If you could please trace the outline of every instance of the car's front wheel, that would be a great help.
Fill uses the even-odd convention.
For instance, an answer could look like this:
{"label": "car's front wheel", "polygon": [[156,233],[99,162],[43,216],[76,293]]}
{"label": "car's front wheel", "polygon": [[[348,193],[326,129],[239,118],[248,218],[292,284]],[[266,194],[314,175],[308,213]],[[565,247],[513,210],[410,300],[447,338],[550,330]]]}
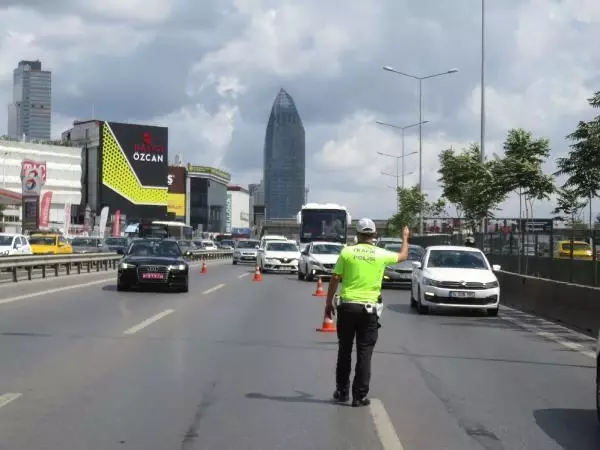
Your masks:
{"label": "car's front wheel", "polygon": [[129,286],[119,282],[117,284],[117,291],[127,291],[129,288]]}
{"label": "car's front wheel", "polygon": [[492,308],[487,310],[487,312],[488,316],[493,317],[497,317],[499,312],[499,307],[495,307],[497,308]]}

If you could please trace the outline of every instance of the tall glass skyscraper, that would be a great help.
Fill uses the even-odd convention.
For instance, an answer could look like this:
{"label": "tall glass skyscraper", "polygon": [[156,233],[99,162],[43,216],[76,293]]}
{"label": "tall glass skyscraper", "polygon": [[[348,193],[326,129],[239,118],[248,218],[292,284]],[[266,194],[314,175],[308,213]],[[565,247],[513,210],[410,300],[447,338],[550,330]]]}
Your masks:
{"label": "tall glass skyscraper", "polygon": [[7,133],[10,137],[20,139],[24,137],[28,139],[51,139],[51,71],[43,70],[40,60],[30,61],[21,60],[13,72],[13,101],[8,107],[8,128]]}
{"label": "tall glass skyscraper", "polygon": [[274,101],[267,126],[265,139],[263,169],[265,213],[267,219],[282,219],[295,217],[303,205],[305,193],[305,131],[300,117],[292,97],[282,88]]}

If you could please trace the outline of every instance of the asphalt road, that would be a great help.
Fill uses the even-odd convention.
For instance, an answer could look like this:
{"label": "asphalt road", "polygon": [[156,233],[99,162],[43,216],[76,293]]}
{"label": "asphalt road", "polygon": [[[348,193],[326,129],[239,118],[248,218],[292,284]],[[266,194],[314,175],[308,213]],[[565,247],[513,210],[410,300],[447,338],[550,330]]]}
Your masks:
{"label": "asphalt road", "polygon": [[294,276],[266,274],[263,283],[251,283],[252,268],[209,262],[209,273],[201,276],[195,266],[189,294],[133,292],[117,293],[112,273],[76,276],[0,288],[0,450],[67,450],[316,449],[499,450],[540,449],[593,450],[600,448],[600,427],[596,422],[594,404],[594,365],[591,339],[514,311],[503,310],[498,318],[470,315],[438,314],[420,317],[410,310],[406,291],[385,291],[386,309],[374,363],[371,408],[353,408],[330,404],[336,351],[335,335],[315,333],[322,320],[323,299],[311,295],[316,285],[299,281]]}

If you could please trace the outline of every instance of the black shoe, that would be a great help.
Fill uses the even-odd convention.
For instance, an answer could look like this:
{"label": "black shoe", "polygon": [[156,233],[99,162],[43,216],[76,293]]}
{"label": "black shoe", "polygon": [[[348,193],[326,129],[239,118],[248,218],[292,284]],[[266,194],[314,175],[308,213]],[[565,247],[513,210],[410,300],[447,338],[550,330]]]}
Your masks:
{"label": "black shoe", "polygon": [[345,403],[349,401],[349,395],[347,394],[343,394],[341,391],[337,390],[333,393],[333,401],[339,403]]}
{"label": "black shoe", "polygon": [[352,403],[352,407],[362,407],[370,405],[370,403],[371,403],[369,398],[363,397],[365,398],[357,399],[353,399]]}

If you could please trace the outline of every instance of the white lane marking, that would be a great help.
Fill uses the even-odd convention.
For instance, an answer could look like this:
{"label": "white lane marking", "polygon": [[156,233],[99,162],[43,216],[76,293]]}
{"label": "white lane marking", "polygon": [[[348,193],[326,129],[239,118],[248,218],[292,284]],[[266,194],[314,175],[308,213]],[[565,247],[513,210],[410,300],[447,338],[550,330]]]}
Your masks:
{"label": "white lane marking", "polygon": [[150,325],[155,322],[173,313],[175,311],[173,309],[169,309],[157,314],[130,328],[123,333],[129,335],[134,334]]}
{"label": "white lane marking", "polygon": [[372,397],[369,407],[370,412],[375,425],[376,430],[383,448],[383,450],[403,450],[403,447],[389,416],[381,400]]}
{"label": "white lane marking", "polygon": [[22,295],[8,298],[0,300],[0,304],[4,304],[11,303],[26,299],[64,291],[86,287],[98,284],[106,283],[110,281],[115,282],[115,277],[113,277],[89,282],[56,288]]}
{"label": "white lane marking", "polygon": [[[588,349],[579,343],[568,341],[554,333],[545,331],[536,326],[527,324],[516,318],[512,317],[503,316],[503,319],[518,326],[539,336],[554,342],[564,347],[577,352],[587,357],[594,359],[596,358],[596,353]],[[526,317],[540,321],[551,326],[557,327],[565,332],[583,339],[593,345],[594,340],[590,337],[569,329],[537,317],[528,315],[512,308],[504,307],[512,311],[523,315]]]}
{"label": "white lane marking", "polygon": [[22,394],[20,393],[5,393],[7,394],[0,395],[0,408],[1,408],[7,405],[22,396]]}
{"label": "white lane marking", "polygon": [[216,291],[219,289],[223,288],[226,285],[224,284],[219,284],[215,286],[202,292],[202,295],[205,295]]}
{"label": "white lane marking", "polygon": [[245,277],[251,274],[249,273],[244,273],[238,276],[239,279],[240,277],[240,279]]}

